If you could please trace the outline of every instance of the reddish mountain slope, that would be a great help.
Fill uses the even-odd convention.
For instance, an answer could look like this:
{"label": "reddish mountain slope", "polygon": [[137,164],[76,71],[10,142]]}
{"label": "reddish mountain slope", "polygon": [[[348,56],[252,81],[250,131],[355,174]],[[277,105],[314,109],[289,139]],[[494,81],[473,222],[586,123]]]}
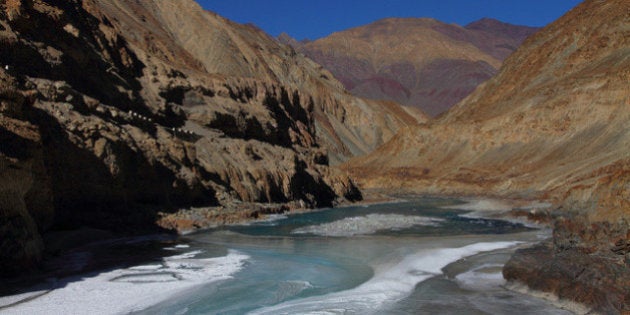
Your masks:
{"label": "reddish mountain slope", "polygon": [[489,19],[484,19],[464,27],[444,23],[431,19],[409,19],[392,18],[378,21],[368,25],[339,32],[313,42],[299,43],[285,35],[280,40],[295,47],[299,51],[331,71],[344,85],[354,95],[375,99],[386,99],[419,108],[433,116],[443,112],[472,92],[480,84],[494,75],[504,59],[516,49],[525,38],[535,32],[537,28],[512,25]]}

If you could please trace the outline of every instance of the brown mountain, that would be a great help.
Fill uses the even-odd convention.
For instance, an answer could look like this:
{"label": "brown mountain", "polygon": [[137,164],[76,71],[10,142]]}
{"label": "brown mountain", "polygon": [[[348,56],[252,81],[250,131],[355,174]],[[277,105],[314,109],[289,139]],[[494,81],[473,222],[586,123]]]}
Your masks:
{"label": "brown mountain", "polygon": [[[115,1],[107,0],[59,1],[19,0],[0,2],[0,102],[0,269],[3,274],[35,264],[43,253],[42,235],[52,229],[66,231],[86,226],[101,229],[131,231],[161,227],[186,230],[292,208],[330,206],[342,201],[361,199],[361,194],[347,176],[328,165],[369,151],[391,137],[401,127],[416,124],[423,114],[386,102],[369,101],[350,96],[328,71],[273,39],[255,27],[236,24],[204,10],[192,0]],[[196,206],[195,210],[175,210]]]}
{"label": "brown mountain", "polygon": [[[164,47],[176,46],[180,49],[167,56],[172,63],[184,57],[194,59],[192,67],[207,73],[221,75],[225,77],[251,78],[268,82],[274,82],[300,92],[307,106],[312,106],[316,136],[327,150],[333,163],[337,163],[351,157],[369,152],[393,135],[400,127],[426,120],[425,115],[419,111],[394,105],[390,102],[368,101],[348,95],[341,84],[326,70],[289,48],[280,45],[268,35],[254,26],[234,23],[211,12],[201,10],[195,2],[189,0],[175,5],[182,8],[174,11],[175,1],[157,0],[141,5],[134,5],[124,1],[119,2],[97,1],[103,11],[117,17],[121,30],[131,42],[150,50],[157,40]],[[144,36],[147,27],[156,33],[156,38]],[[153,21],[138,21],[138,16],[155,17]]]}
{"label": "brown mountain", "polygon": [[[500,72],[442,117],[423,126],[406,129],[372,154],[350,161],[349,167],[363,187],[394,188],[424,193],[485,194],[547,199],[555,203],[558,213],[553,240],[529,251],[520,252],[506,268],[506,278],[525,282],[539,290],[551,291],[563,298],[579,300],[607,313],[630,309],[630,268],[630,88],[630,3],[621,0],[603,1],[590,0],[585,2],[560,19],[528,39],[518,51],[507,59]],[[575,273],[574,270],[593,270],[587,273]]]}
{"label": "brown mountain", "polygon": [[311,42],[298,42],[285,34],[279,40],[284,43],[292,45],[299,51],[331,71],[353,95],[374,99],[384,99],[419,108],[433,116],[440,114],[467,96],[480,84],[494,75],[504,59],[514,51],[524,39],[538,30],[537,28],[511,25],[490,19],[484,19],[470,24],[464,27],[424,18],[391,18],[378,21],[368,25],[335,33],[327,37]]}

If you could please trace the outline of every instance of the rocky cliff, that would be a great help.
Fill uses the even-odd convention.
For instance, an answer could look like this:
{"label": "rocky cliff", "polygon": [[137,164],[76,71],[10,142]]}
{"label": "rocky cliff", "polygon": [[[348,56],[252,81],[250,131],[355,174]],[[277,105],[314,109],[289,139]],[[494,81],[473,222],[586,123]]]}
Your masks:
{"label": "rocky cliff", "polygon": [[371,150],[388,139],[399,129],[424,119],[423,114],[391,103],[367,101],[349,95],[329,72],[253,27],[238,25],[204,10],[192,1],[127,1],[81,0],[67,1],[13,0],[0,2],[0,102],[0,270],[4,273],[34,265],[42,255],[47,231],[73,229],[83,226],[127,232],[160,227],[187,230],[300,207],[330,206],[344,200],[360,200],[361,195],[348,176],[328,165]]}
{"label": "rocky cliff", "polygon": [[504,59],[513,52],[530,35],[537,31],[537,28],[513,25],[490,19],[483,19],[463,27],[425,18],[391,18],[378,21],[371,24],[335,33],[327,37],[311,42],[298,42],[284,34],[279,40],[292,46],[332,72],[353,95],[374,99],[384,99],[419,108],[431,115],[435,116],[445,111],[468,95],[481,83],[492,77],[497,71]]}
{"label": "rocky cliff", "polygon": [[604,312],[630,310],[628,252],[630,212],[630,182],[628,177],[630,156],[630,4],[626,1],[591,1],[585,2],[529,39],[507,60],[499,73],[439,119],[423,126],[408,128],[369,156],[351,161],[348,166],[363,187],[391,187],[425,193],[474,194],[490,194],[551,200],[558,211],[553,242],[547,246],[543,259],[533,259],[522,251],[506,268],[506,277],[511,280],[521,280],[536,288],[555,292],[562,296],[587,303]]}
{"label": "rocky cliff", "polygon": [[[369,152],[390,138],[399,128],[425,121],[425,115],[420,111],[384,102],[364,100],[349,95],[331,73],[309,59],[296,53],[293,49],[279,44],[265,33],[251,25],[239,25],[210,12],[204,11],[195,2],[153,1],[141,5],[122,1],[97,1],[100,10],[106,13],[131,45],[138,48],[138,55],[157,50],[170,64],[224,77],[254,79],[265,82],[273,82],[299,92],[305,107],[311,106],[316,136],[320,145],[328,151],[331,163],[336,164],[354,156]],[[160,88],[164,89],[169,83],[174,94],[186,92],[187,86],[178,86],[173,82],[162,82]],[[151,31],[151,36],[146,35],[147,29]],[[293,100],[293,95],[289,95],[289,99]]]}

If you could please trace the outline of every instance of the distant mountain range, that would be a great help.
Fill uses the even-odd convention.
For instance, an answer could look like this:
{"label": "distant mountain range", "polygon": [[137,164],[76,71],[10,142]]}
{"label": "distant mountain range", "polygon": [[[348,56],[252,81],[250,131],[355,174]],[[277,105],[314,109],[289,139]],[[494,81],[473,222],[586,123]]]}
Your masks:
{"label": "distant mountain range", "polygon": [[512,25],[491,19],[483,19],[472,23],[464,27],[426,18],[388,18],[371,24],[334,33],[327,37],[313,41],[299,42],[285,33],[278,37],[278,41],[292,46],[298,51],[322,65],[334,74],[352,94],[366,98],[391,100],[406,105],[417,107],[433,117],[440,114],[470,94],[478,85],[492,77],[498,70],[503,60],[517,49],[524,39],[536,32],[538,28]]}

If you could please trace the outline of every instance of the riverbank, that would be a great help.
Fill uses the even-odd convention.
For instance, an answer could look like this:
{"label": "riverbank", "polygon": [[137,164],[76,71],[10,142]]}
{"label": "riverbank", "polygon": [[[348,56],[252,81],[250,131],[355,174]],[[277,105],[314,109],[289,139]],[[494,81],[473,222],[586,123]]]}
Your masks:
{"label": "riverbank", "polygon": [[546,299],[558,306],[578,314],[627,314],[630,310],[630,229],[627,221],[621,219],[618,223],[602,222],[591,222],[586,217],[557,210],[549,204],[543,202],[505,199],[465,198],[467,204],[447,207],[473,211],[467,216],[501,219],[522,223],[529,226],[552,229],[552,237],[530,247],[517,250],[503,268],[503,276],[509,282],[508,288],[537,297]]}
{"label": "riverbank", "polygon": [[580,217],[557,217],[554,219],[553,234],[551,239],[527,248],[516,251],[503,270],[504,277],[511,282],[524,284],[533,290],[550,293],[562,300],[570,300],[587,305],[593,312],[604,314],[628,314],[630,310],[630,248],[628,223],[624,221],[617,224],[605,223],[592,223]]}
{"label": "riverbank", "polygon": [[[262,220],[266,220],[270,217],[287,214],[294,214],[319,210],[316,208],[309,208],[303,201],[293,201],[284,203],[262,203],[240,202],[231,202],[223,206],[211,207],[202,207],[182,209],[174,213],[161,213],[157,223],[162,228],[176,232],[182,235],[228,225],[246,224]],[[363,199],[358,201],[350,201],[342,199],[335,203],[334,208],[340,208],[356,206],[364,206],[387,203],[394,203],[404,201],[404,197],[389,195],[381,192],[373,191],[365,195]]]}

